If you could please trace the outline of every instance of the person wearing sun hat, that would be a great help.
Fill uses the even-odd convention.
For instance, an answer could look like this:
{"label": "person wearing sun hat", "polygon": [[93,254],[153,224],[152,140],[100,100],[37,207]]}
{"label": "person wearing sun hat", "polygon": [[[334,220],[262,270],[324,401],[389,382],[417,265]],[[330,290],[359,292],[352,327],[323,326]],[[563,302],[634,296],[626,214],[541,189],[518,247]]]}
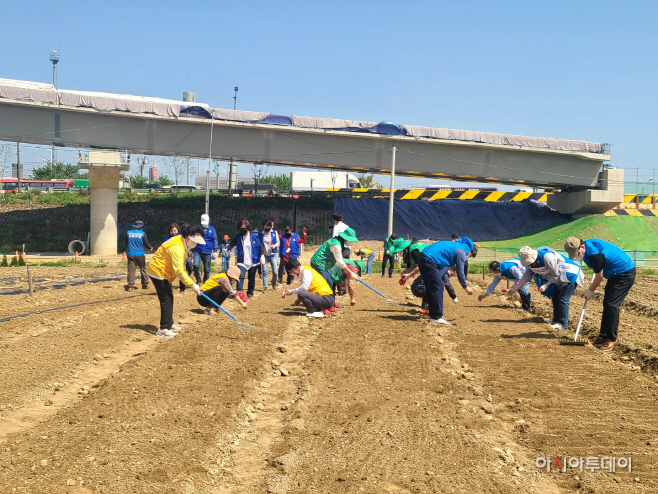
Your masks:
{"label": "person wearing sun hat", "polygon": [[205,244],[204,231],[200,226],[185,224],[181,226],[180,235],[175,236],[162,244],[156,251],[147,268],[147,273],[154,285],[160,304],[160,325],[155,336],[173,338],[181,328],[174,324],[173,317],[173,306],[174,302],[171,284],[177,277],[185,285],[191,287],[195,294],[200,295],[200,289],[187,274],[185,266],[185,261],[188,251],[199,245]]}
{"label": "person wearing sun hat", "polygon": [[514,294],[534,278],[541,293],[552,289],[551,297],[553,308],[553,318],[544,320],[555,329],[564,330],[568,329],[570,299],[575,290],[576,286],[582,286],[584,278],[582,271],[576,262],[566,258],[549,247],[541,247],[535,250],[529,246],[524,246],[518,251],[522,267],[528,268],[521,279],[507,293],[508,297]]}
{"label": "person wearing sun hat", "polygon": [[221,306],[228,296],[233,297],[246,310],[248,299],[244,293],[236,291],[232,286],[239,284],[241,272],[239,268],[234,266],[225,271],[223,271],[210,277],[200,288],[202,293],[197,296],[197,301],[205,310],[206,314],[210,315],[220,311],[217,307],[203,295],[208,297],[213,300],[216,304]]}
{"label": "person wearing sun hat", "polygon": [[349,271],[355,273],[359,276],[363,276],[366,271],[366,264],[362,261],[356,261],[344,259],[347,269],[340,269],[340,265],[336,264],[328,270],[329,274],[332,278],[334,284],[339,283],[345,283],[347,286],[347,292],[350,297],[351,306],[356,304],[355,289],[356,284],[354,279],[349,275]]}
{"label": "person wearing sun hat", "polygon": [[585,294],[585,299],[591,299],[602,280],[606,277],[607,281],[604,291],[603,308],[599,337],[592,343],[604,351],[612,351],[618,336],[619,308],[635,282],[636,272],[635,266],[631,258],[620,248],[608,242],[598,239],[582,240],[573,236],[567,238],[564,245],[565,250],[571,259],[584,263],[593,270],[594,276]]}
{"label": "person wearing sun hat", "polygon": [[[318,250],[314,254],[311,258],[311,265],[325,280],[333,289],[333,281],[327,270],[337,264],[341,270],[346,269],[346,265],[342,255],[343,250],[346,242],[354,242],[359,241],[353,228],[348,228],[339,233],[337,237],[332,238],[322,244]],[[353,279],[359,278],[351,270],[348,275]]]}

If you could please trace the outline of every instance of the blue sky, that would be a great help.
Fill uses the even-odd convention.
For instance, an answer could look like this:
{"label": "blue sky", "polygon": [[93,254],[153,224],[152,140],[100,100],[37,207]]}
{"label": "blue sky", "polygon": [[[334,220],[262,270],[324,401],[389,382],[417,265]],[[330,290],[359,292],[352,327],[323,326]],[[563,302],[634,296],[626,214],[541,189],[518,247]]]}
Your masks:
{"label": "blue sky", "polygon": [[[287,1],[224,2],[122,1],[106,2],[39,1],[14,3],[2,13],[0,77],[47,82],[53,80],[48,52],[59,50],[58,87],[180,99],[184,90],[195,90],[198,101],[217,107],[233,107],[233,86],[239,86],[238,109],[441,127],[611,143],[613,165],[640,169],[640,180],[650,177],[655,163],[652,149],[658,114],[658,54],[658,3],[646,1],[562,1],[540,2],[514,1],[380,1],[336,2]],[[25,160],[50,157],[46,150],[26,149]],[[398,185],[420,184],[418,178],[403,178]],[[249,166],[243,164],[239,175],[248,175]]]}

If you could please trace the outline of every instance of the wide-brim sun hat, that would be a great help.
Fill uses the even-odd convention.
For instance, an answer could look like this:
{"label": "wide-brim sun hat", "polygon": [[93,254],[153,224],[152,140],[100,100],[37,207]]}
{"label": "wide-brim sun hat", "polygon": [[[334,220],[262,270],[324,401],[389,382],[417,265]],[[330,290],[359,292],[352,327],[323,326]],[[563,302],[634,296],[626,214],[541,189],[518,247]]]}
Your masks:
{"label": "wide-brim sun hat", "polygon": [[362,261],[356,261],[355,264],[359,266],[362,276],[366,271],[366,267],[364,262]]}
{"label": "wide-brim sun hat", "polygon": [[206,243],[204,239],[201,235],[196,234],[190,236],[189,239],[196,243],[198,245],[205,245]]}
{"label": "wide-brim sun hat", "polygon": [[564,249],[567,253],[570,259],[574,259],[577,257],[578,253],[581,243],[580,239],[572,236],[573,237],[568,237],[565,241],[564,245]]}
{"label": "wide-brim sun hat", "polygon": [[524,246],[519,249],[519,256],[521,260],[522,267],[527,267],[532,264],[537,260],[538,254],[537,250],[533,249],[528,246]]}
{"label": "wide-brim sun hat", "polygon": [[395,254],[402,251],[412,244],[410,240],[406,240],[402,238],[397,238],[393,243],[393,248],[391,252],[391,254]]}
{"label": "wide-brim sun hat", "polygon": [[241,273],[240,269],[238,267],[232,266],[234,267],[230,267],[226,272],[226,275],[231,279],[236,280],[234,281],[239,281]]}
{"label": "wide-brim sun hat", "polygon": [[358,241],[358,239],[355,232],[353,228],[347,228],[342,232],[337,235],[347,241],[354,242]]}

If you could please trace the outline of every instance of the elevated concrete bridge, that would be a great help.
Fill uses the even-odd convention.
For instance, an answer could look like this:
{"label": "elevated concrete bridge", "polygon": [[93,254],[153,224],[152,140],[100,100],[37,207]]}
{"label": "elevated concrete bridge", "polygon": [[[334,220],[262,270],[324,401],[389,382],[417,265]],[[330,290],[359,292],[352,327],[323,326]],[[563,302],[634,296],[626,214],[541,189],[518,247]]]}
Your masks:
{"label": "elevated concrete bridge", "polygon": [[238,162],[335,169],[381,174],[391,173],[392,147],[396,147],[396,174],[409,176],[543,188],[562,193],[552,194],[549,205],[566,214],[603,213],[623,200],[623,171],[604,168],[603,163],[610,160],[604,145],[584,142],[440,129],[278,115],[217,109],[202,104],[123,95],[57,90],[48,85],[21,81],[0,80],[0,140],[72,147],[130,150],[135,153],[171,156],[186,156]]}

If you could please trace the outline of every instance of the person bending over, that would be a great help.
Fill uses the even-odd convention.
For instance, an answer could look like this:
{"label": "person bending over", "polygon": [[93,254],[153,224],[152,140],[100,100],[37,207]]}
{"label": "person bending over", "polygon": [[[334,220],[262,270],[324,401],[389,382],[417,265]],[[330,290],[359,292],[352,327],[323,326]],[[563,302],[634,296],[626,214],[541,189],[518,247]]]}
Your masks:
{"label": "person bending over", "polygon": [[289,295],[297,294],[297,301],[303,303],[307,310],[307,317],[321,318],[325,316],[335,304],[335,299],[331,288],[324,278],[313,268],[309,266],[302,266],[298,260],[294,259],[287,261],[286,270],[295,276],[301,276],[301,285],[297,288],[291,290],[287,290],[282,293],[282,299]]}

